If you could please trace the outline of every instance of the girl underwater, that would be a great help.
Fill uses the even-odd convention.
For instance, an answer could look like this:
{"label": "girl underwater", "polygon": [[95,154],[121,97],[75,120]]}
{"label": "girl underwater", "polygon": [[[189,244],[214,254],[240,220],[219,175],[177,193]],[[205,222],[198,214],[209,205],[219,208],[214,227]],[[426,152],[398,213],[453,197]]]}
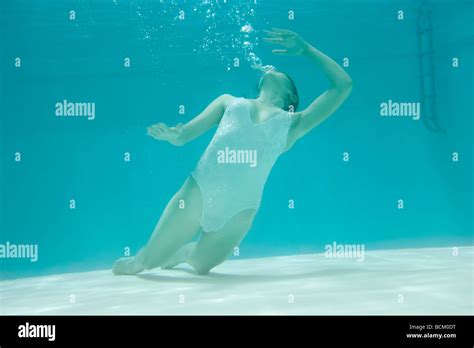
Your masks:
{"label": "girl underwater", "polygon": [[[335,112],[351,93],[352,81],[349,75],[333,60],[301,38],[297,33],[283,29],[272,29],[263,40],[269,43],[283,45],[282,49],[272,49],[273,54],[293,56],[305,56],[324,72],[331,86],[302,111],[296,112],[299,101],[298,93],[293,82],[289,76],[275,70],[267,70],[258,83],[259,95],[256,99],[237,98],[227,94],[220,95],[190,122],[170,127],[162,123],[148,127],[147,133],[155,139],[181,146],[200,136],[217,124],[217,131],[198,163],[195,169],[166,206],[147,244],[133,257],[120,258],[113,264],[113,273],[117,275],[132,275],[158,267],[168,269],[184,262],[192,266],[199,275],[205,274],[228,258],[248,232],[260,205],[262,193],[268,176],[275,162],[281,154],[288,151],[299,140]],[[256,154],[254,166],[245,163],[222,163],[222,150],[251,151]],[[203,232],[197,242],[191,242],[192,238],[201,231]],[[180,208],[180,201],[185,203],[185,209]]]}

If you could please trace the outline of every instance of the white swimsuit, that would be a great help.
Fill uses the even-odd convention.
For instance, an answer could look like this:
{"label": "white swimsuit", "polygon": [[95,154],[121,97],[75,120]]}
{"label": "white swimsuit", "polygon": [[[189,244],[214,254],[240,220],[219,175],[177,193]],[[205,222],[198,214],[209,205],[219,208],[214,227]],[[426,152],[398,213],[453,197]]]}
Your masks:
{"label": "white swimsuit", "polygon": [[256,124],[252,122],[248,101],[243,98],[239,98],[228,106],[219,124],[215,134],[192,174],[201,191],[203,201],[202,208],[201,225],[205,233],[220,230],[228,220],[241,211],[248,209],[259,209],[264,186],[271,169],[279,156],[283,153],[286,145],[291,119],[289,112],[282,111],[266,121]]}

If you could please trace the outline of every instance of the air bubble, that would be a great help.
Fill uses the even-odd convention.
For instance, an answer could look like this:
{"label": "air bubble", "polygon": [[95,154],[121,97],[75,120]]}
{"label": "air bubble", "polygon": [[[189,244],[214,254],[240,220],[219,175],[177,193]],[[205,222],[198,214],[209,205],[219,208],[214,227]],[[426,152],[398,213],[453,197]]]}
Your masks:
{"label": "air bubble", "polygon": [[249,33],[253,32],[253,27],[249,24],[247,23],[246,25],[242,26],[241,31],[241,32],[245,33]]}

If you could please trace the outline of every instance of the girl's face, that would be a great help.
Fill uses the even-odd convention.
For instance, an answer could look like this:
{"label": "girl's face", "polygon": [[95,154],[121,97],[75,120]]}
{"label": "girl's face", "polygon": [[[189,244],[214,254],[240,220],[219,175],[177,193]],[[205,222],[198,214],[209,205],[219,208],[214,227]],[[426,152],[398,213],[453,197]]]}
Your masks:
{"label": "girl's face", "polygon": [[284,110],[297,99],[297,96],[293,94],[293,84],[286,74],[279,72],[275,70],[267,70],[261,78],[259,84],[260,91],[263,87],[266,89],[279,96],[283,99],[284,105]]}
{"label": "girl's face", "polygon": [[262,88],[265,84],[267,88],[271,88],[275,92],[282,94],[286,93],[291,90],[291,82],[286,75],[275,70],[267,70],[261,78],[261,79],[259,84]]}

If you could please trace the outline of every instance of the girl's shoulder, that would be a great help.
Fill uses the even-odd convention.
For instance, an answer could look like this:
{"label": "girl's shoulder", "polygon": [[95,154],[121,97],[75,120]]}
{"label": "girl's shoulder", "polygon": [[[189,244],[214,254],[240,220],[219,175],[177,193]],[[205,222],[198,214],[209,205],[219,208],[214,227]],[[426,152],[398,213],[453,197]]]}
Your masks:
{"label": "girl's shoulder", "polygon": [[242,99],[237,97],[236,97],[230,94],[222,94],[219,98],[223,104],[225,108],[226,108],[237,101],[237,100]]}

